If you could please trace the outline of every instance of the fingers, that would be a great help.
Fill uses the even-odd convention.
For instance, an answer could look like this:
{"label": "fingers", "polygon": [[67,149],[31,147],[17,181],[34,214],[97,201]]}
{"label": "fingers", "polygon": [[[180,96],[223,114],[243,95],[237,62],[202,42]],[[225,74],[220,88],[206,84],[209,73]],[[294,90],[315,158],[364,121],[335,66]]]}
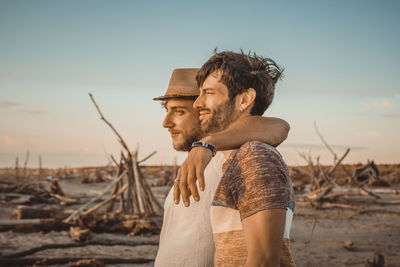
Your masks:
{"label": "fingers", "polygon": [[175,204],[179,204],[180,198],[180,193],[179,182],[175,181],[174,184],[174,200]]}
{"label": "fingers", "polygon": [[189,191],[187,186],[186,177],[184,178],[182,177],[179,183],[179,187],[183,203],[187,208],[190,204],[189,195],[190,197]]}
{"label": "fingers", "polygon": [[180,195],[181,195],[179,186],[181,173],[181,168],[179,168],[177,174],[176,178],[174,182],[174,202],[175,204],[179,204],[180,200]]}
{"label": "fingers", "polygon": [[204,168],[201,168],[197,167],[196,170],[196,174],[200,190],[203,191],[204,191],[205,187],[204,170]]}
{"label": "fingers", "polygon": [[174,200],[176,204],[179,204],[180,198],[181,196],[183,202],[186,207],[190,205],[190,203],[189,199],[190,195],[189,191],[187,187],[187,175],[186,160],[179,169],[177,176],[177,180],[180,182],[175,182],[174,187]]}
{"label": "fingers", "polygon": [[187,179],[188,187],[190,190],[191,194],[196,202],[200,200],[200,198],[196,183],[195,170],[191,168],[189,170]]}

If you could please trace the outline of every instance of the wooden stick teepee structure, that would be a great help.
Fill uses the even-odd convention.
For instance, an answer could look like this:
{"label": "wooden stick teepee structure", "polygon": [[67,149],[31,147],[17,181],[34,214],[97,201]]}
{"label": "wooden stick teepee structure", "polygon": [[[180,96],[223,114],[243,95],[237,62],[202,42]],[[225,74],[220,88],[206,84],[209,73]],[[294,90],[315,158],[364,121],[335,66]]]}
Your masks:
{"label": "wooden stick teepee structure", "polygon": [[[86,215],[98,209],[108,203],[107,212],[112,212],[114,207],[114,202],[118,197],[120,200],[120,211],[129,214],[143,215],[145,216],[162,215],[163,211],[162,207],[152,193],[148,184],[140,171],[139,163],[141,163],[148,159],[156,153],[155,151],[141,160],[138,160],[138,148],[133,152],[130,151],[128,146],[122,137],[114,127],[104,116],[91,93],[88,93],[99,114],[101,119],[109,126],[116,135],[118,140],[122,147],[121,156],[119,164],[112,155],[111,157],[117,168],[117,173],[116,178],[105,190],[101,195],[93,199],[69,216],[64,222],[67,223],[79,214]],[[109,198],[101,202],[95,206],[85,211],[90,205],[105,195],[112,187],[112,191]],[[126,190],[126,198],[124,195]]]}

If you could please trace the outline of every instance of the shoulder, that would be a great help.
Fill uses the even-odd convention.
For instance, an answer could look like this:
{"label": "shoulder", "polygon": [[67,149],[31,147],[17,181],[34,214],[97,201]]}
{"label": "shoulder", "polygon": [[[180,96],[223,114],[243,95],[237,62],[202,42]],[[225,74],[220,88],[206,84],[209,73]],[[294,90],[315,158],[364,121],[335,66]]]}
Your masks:
{"label": "shoulder", "polygon": [[237,166],[241,173],[243,178],[248,181],[256,180],[260,179],[267,183],[271,182],[276,183],[277,180],[281,180],[281,182],[288,183],[289,171],[286,164],[277,150],[272,146],[256,141],[251,141],[242,145],[236,156]]}
{"label": "shoulder", "polygon": [[275,153],[279,155],[279,152],[272,146],[268,144],[263,143],[259,141],[248,141],[241,146],[239,150],[240,153],[257,153],[264,152],[271,153]]}
{"label": "shoulder", "polygon": [[281,164],[285,165],[281,155],[280,154],[276,149],[276,148],[270,145],[257,141],[249,141],[242,145],[238,151],[237,156],[237,160],[240,161],[246,161],[251,159],[253,160],[274,161],[275,164]]}

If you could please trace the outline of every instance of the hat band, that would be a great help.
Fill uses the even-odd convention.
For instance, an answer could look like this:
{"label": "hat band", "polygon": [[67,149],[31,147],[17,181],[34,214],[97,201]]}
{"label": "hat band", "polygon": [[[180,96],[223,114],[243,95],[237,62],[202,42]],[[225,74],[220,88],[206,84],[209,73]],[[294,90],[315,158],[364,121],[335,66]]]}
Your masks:
{"label": "hat band", "polygon": [[186,96],[198,96],[199,94],[200,93],[184,92],[180,92],[168,91],[170,92],[166,92],[165,96],[171,95]]}

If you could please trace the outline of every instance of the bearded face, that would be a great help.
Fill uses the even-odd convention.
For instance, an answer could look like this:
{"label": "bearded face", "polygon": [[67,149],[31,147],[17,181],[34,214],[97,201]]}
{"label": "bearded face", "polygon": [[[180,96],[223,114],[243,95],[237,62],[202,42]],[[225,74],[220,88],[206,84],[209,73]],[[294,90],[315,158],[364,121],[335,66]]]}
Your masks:
{"label": "bearded face", "polygon": [[205,80],[200,89],[200,95],[194,103],[194,107],[198,109],[201,128],[202,131],[207,134],[214,133],[223,130],[228,127],[237,115],[235,112],[235,101],[230,99],[228,89],[220,80],[220,72],[212,72]]}
{"label": "bearded face", "polygon": [[200,129],[200,122],[198,116],[198,111],[193,108],[193,100],[181,99],[169,99],[164,105],[167,111],[166,115],[163,122],[163,127],[167,128],[171,135],[172,140],[174,149],[180,151],[190,151],[192,142],[196,141],[201,139],[203,135]]}

